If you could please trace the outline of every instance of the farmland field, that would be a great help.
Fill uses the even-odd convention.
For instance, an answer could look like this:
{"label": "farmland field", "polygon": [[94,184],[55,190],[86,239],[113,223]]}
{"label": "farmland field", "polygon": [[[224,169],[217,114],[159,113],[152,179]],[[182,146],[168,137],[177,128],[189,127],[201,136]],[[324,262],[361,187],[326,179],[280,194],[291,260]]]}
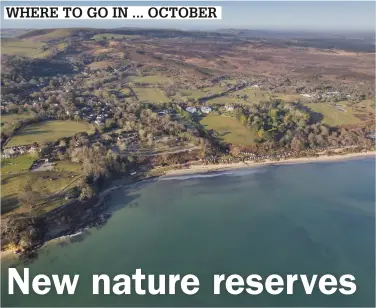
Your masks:
{"label": "farmland field", "polygon": [[[31,166],[37,157],[29,154],[25,154],[12,158],[3,159],[1,163],[1,169],[2,177],[1,184],[2,190],[1,195],[2,209],[2,213],[9,213],[13,211],[21,212],[25,210],[20,208],[18,199],[24,187],[27,183],[31,183],[32,189],[34,192],[38,193],[39,197],[37,203],[43,205],[38,208],[37,213],[41,214],[50,210],[64,203],[64,194],[55,195],[72,186],[80,176],[81,165],[68,161],[60,161],[56,162],[53,171],[28,171]],[[43,202],[52,197],[54,198],[46,204]]]}
{"label": "farmland field", "polygon": [[147,76],[135,76],[129,77],[130,81],[136,83],[155,84],[162,84],[167,83],[171,80],[170,79],[164,76],[158,75],[151,75]]}
{"label": "farmland field", "polygon": [[225,91],[225,88],[222,88],[218,86],[212,86],[214,87],[209,87],[193,90],[185,89],[181,89],[175,96],[176,99],[184,99],[184,98],[197,100],[211,94],[217,94]]}
{"label": "farmland field", "polygon": [[284,100],[282,101],[289,102],[296,102],[296,101],[304,99],[304,97],[298,94],[287,94],[280,93],[273,95],[274,98]]}
{"label": "farmland field", "polygon": [[330,105],[326,103],[307,103],[303,105],[308,107],[313,111],[322,114],[323,118],[322,122],[329,125],[333,126],[340,125],[355,124],[360,122],[361,120],[355,116],[353,112],[351,107],[350,107],[345,104],[338,103],[336,104],[341,105],[345,108],[346,112],[341,111]]}
{"label": "farmland field", "polygon": [[32,165],[36,157],[35,155],[25,154],[12,158],[3,158],[1,161],[1,172],[3,176],[6,174],[11,173],[27,171]]}
{"label": "farmland field", "polygon": [[203,118],[200,122],[207,129],[216,131],[219,135],[219,137],[222,141],[236,145],[243,145],[248,146],[254,144],[254,140],[258,137],[255,133],[251,131],[241,124],[240,122],[233,118],[216,115],[210,115]]}
{"label": "farmland field", "polygon": [[40,29],[32,31],[28,33],[21,35],[21,38],[25,39],[29,41],[47,41],[53,39],[62,39],[67,37],[73,34],[76,31],[73,29]]}
{"label": "farmland field", "polygon": [[[223,96],[208,100],[209,103],[218,104],[229,104],[233,103],[240,104],[258,104],[261,102],[270,101],[272,97],[270,94],[265,91],[264,91],[257,89],[246,88],[241,90],[230,93],[224,96]],[[224,89],[221,90],[224,91]]]}
{"label": "farmland field", "polygon": [[5,147],[10,147],[20,145],[24,145],[31,144],[35,142],[41,144],[45,142],[54,141],[60,138],[65,137],[72,136],[79,132],[86,132],[90,133],[93,132],[93,127],[89,124],[84,122],[70,121],[47,121],[45,122],[29,125],[23,128],[13,137],[9,141]]}
{"label": "farmland field", "polygon": [[56,45],[46,44],[40,40],[36,39],[32,40],[25,39],[23,40],[3,40],[2,43],[1,50],[2,54],[20,56],[25,57],[36,58],[40,58],[40,59],[48,57],[52,55],[54,50],[61,51],[67,48],[68,43],[62,42]]}
{"label": "farmland field", "polygon": [[133,88],[133,89],[137,96],[139,100],[139,101],[144,102],[159,103],[165,102],[169,101],[163,90],[155,88]]}
{"label": "farmland field", "polygon": [[240,103],[253,104],[258,104],[261,102],[269,101],[272,99],[271,98],[270,94],[265,91],[260,90],[258,89],[250,88],[246,88],[229,94],[229,96],[238,99]]}
{"label": "farmland field", "polygon": [[17,123],[18,123],[23,120],[27,120],[32,118],[36,116],[32,113],[24,113],[20,114],[2,114],[1,117],[0,121],[1,125],[1,131],[5,133],[6,134],[13,130]]}
{"label": "farmland field", "polygon": [[[81,176],[77,173],[67,172],[42,171],[40,172],[24,172],[16,174],[11,174],[2,176],[1,183],[2,190],[1,192],[2,214],[15,210],[22,213],[23,209],[19,207],[19,199],[20,192],[24,192],[24,188],[27,183],[31,183],[32,190],[40,195],[37,204],[43,203],[48,198],[60,192],[68,187],[77,180]],[[46,211],[42,208],[37,211]],[[60,205],[56,202],[56,206]],[[45,205],[49,206],[52,204],[47,204]]]}
{"label": "farmland field", "polygon": [[44,44],[40,42],[35,42],[27,40],[2,40],[1,52],[2,54],[29,57],[38,57],[42,52],[41,48],[45,45]]}
{"label": "farmland field", "polygon": [[232,104],[239,103],[239,100],[236,99],[232,97],[226,96],[220,96],[222,97],[218,97],[208,100],[207,103],[210,104],[221,104],[219,105]]}

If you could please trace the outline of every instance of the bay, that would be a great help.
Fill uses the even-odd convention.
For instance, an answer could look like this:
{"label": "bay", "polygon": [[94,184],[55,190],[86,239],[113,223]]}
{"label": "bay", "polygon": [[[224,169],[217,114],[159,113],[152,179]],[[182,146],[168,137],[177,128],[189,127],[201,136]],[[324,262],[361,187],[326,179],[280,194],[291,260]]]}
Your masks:
{"label": "bay", "polygon": [[[80,274],[80,280],[74,295],[58,295],[53,291],[43,296],[33,294],[23,295],[18,291],[16,295],[9,295],[7,291],[7,268],[15,266],[20,271],[26,266],[13,259],[3,259],[1,280],[2,306],[35,307],[54,306],[71,307],[206,306],[280,307],[285,306],[310,307],[325,306],[375,306],[375,162],[373,158],[291,165],[277,165],[199,175],[189,175],[155,180],[127,187],[112,194],[110,199],[112,216],[106,225],[99,229],[92,229],[67,241],[49,243],[40,250],[38,258],[28,265],[32,277],[38,274]],[[296,284],[293,295],[270,295],[265,292],[258,296],[246,294],[229,295],[223,287],[221,295],[213,295],[213,274],[238,274],[245,277],[251,274],[258,274],[263,277],[272,274],[299,274],[316,275],[331,274],[337,277],[350,273],[356,277],[357,292],[353,295],[345,296],[338,292],[331,296],[323,295],[316,286],[311,296],[305,294],[300,283]],[[183,294],[178,288],[175,295],[92,295],[92,274],[108,274],[111,278],[119,274],[133,274],[138,267],[146,274],[194,274],[200,279],[200,289],[197,294],[190,296]]]}

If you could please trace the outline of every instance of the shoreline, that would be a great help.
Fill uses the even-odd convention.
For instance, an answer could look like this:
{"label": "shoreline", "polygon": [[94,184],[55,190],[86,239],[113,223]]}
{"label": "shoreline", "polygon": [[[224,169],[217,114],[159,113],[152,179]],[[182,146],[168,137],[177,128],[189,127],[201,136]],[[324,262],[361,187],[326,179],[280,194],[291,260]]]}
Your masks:
{"label": "shoreline", "polygon": [[338,161],[352,159],[370,157],[376,157],[376,151],[367,151],[369,152],[356,153],[342,154],[329,156],[327,155],[322,155],[318,157],[312,157],[290,158],[282,160],[271,160],[267,159],[261,162],[248,161],[233,163],[210,164],[208,165],[200,164],[202,165],[191,165],[187,167],[181,169],[177,169],[166,171],[164,175],[160,177],[165,178],[176,176],[205,173],[231,170],[251,168],[256,167],[263,166],[280,165],[284,165],[321,162]]}
{"label": "shoreline", "polygon": [[[290,158],[282,160],[270,160],[268,159],[262,162],[248,161],[233,163],[210,164],[206,165],[202,164],[190,165],[183,168],[165,171],[161,176],[152,176],[130,182],[128,182],[122,184],[114,185],[100,192],[98,196],[99,199],[96,205],[102,202],[107,195],[122,188],[128,187],[140,183],[147,181],[151,181],[159,178],[167,180],[176,176],[181,176],[195,174],[202,174],[232,170],[239,170],[264,166],[281,165],[290,165],[308,163],[325,162],[347,160],[352,159],[372,157],[376,157],[376,151],[367,151],[369,152],[351,153],[339,155],[334,155],[330,156],[326,155],[322,155],[318,157],[312,157]],[[44,242],[41,247],[49,244],[55,242],[63,241],[71,237],[73,233],[53,238]],[[0,251],[0,261],[2,258],[16,256],[12,250]]]}

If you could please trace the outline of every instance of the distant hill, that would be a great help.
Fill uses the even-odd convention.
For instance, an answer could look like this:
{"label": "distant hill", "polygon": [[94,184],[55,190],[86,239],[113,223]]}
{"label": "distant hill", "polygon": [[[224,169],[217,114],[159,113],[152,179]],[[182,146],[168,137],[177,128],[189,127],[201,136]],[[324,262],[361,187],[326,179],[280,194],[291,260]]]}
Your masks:
{"label": "distant hill", "polygon": [[1,29],[0,33],[0,37],[3,38],[11,38],[16,37],[30,31],[29,29]]}
{"label": "distant hill", "polygon": [[218,37],[227,38],[233,40],[249,40],[262,41],[267,44],[283,47],[295,46],[300,47],[309,47],[323,49],[338,49],[355,52],[375,52],[375,39],[372,33],[333,33],[298,31],[253,30],[245,29],[221,29],[214,31],[187,31],[176,29],[129,28],[100,29],[90,28],[63,28],[59,29],[39,29],[35,30],[13,29],[5,29],[1,31],[2,38],[18,36],[19,39],[24,39],[31,40],[35,42],[45,42],[51,40],[63,39],[69,37],[80,37],[86,39],[96,34],[109,33],[124,35],[140,35],[153,38],[184,38],[205,39]]}
{"label": "distant hill", "polygon": [[229,35],[233,35],[244,38],[254,40],[262,40],[266,43],[276,44],[276,45],[281,46],[286,45],[286,46],[309,47],[323,49],[338,49],[355,52],[375,52],[375,40],[374,33],[370,32],[348,33],[314,32],[302,31],[292,31],[260,30],[234,29],[219,29],[218,33]]}

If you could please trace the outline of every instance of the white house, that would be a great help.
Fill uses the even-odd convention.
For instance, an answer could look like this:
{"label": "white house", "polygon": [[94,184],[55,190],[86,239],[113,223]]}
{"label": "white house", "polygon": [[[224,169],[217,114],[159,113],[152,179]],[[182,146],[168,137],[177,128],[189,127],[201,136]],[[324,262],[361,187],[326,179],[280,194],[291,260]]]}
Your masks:
{"label": "white house", "polygon": [[201,107],[201,112],[207,114],[211,112],[212,110],[212,108],[210,107],[203,106],[205,107]]}
{"label": "white house", "polygon": [[192,113],[192,114],[197,112],[197,109],[194,107],[187,107],[186,110],[187,112]]}
{"label": "white house", "polygon": [[367,136],[370,138],[376,140],[376,133],[372,134],[372,133]]}
{"label": "white house", "polygon": [[233,111],[234,110],[234,106],[230,105],[226,105],[225,107],[226,111]]}

